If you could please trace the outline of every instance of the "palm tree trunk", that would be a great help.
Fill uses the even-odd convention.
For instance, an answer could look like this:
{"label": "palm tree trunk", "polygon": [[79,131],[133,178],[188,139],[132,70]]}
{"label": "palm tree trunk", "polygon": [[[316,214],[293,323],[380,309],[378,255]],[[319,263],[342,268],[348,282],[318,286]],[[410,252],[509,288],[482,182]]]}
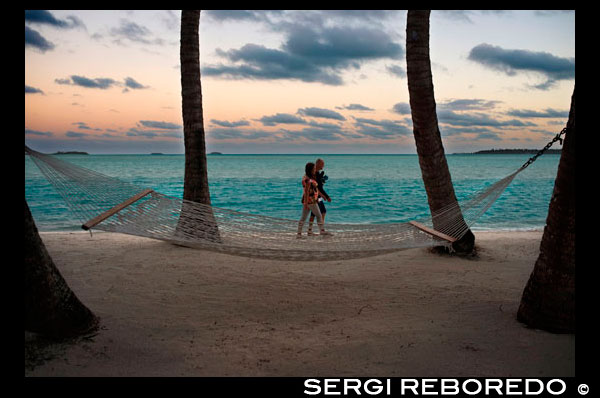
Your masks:
{"label": "palm tree trunk", "polygon": [[[200,10],[182,10],[181,19],[180,55],[181,71],[182,103],[182,112],[184,131],[185,165],[183,200],[211,205],[208,180],[205,140],[205,132],[203,122],[202,93],[201,86],[200,63],[199,32]],[[195,237],[201,239],[208,239],[214,241],[220,241],[217,224],[211,209],[207,214],[202,216],[205,225],[198,229]],[[193,225],[197,216],[192,217],[191,204],[184,202],[182,206],[180,221],[176,233],[181,234],[183,224]],[[194,228],[186,228],[186,236],[195,235]]]}
{"label": "palm tree trunk", "polygon": [[207,166],[205,142],[205,132],[203,122],[203,115],[199,52],[199,26],[200,10],[183,10],[181,18],[181,32],[180,53],[182,97],[182,111],[184,130],[185,162],[184,191],[183,195],[184,199],[205,204],[211,205],[208,183]]}
{"label": "palm tree trunk", "polygon": [[[430,10],[409,10],[407,15],[406,44],[407,75],[414,136],[423,180],[427,195],[429,207],[432,214],[449,204],[457,202],[441,138],[436,111],[436,107],[432,77],[429,44],[429,24]],[[453,249],[460,253],[469,253],[473,250],[475,238],[469,229],[464,236],[453,244]],[[455,223],[464,223],[462,215],[459,211],[456,217]],[[433,229],[441,229],[436,224],[437,220],[433,219]]]}
{"label": "palm tree trunk", "polygon": [[575,332],[575,170],[575,89],[574,89],[564,142],[545,227],[540,246],[540,252],[523,293],[517,315],[517,319],[529,326],[553,332]]}
{"label": "palm tree trunk", "polygon": [[81,335],[93,330],[98,326],[99,320],[76,296],[71,290],[55,265],[40,237],[29,208],[25,199],[25,270],[25,330],[42,334],[48,337],[60,339]]}

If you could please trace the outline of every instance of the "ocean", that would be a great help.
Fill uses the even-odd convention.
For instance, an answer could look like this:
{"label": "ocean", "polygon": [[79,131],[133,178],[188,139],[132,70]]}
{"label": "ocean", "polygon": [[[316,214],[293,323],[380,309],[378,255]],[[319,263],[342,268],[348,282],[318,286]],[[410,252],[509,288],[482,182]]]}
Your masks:
{"label": "ocean", "polygon": [[[429,212],[417,155],[208,155],[207,160],[211,199],[213,206],[262,215],[297,220],[301,213],[301,179],[306,163],[320,157],[325,161],[325,172],[328,178],[324,188],[332,199],[332,203],[326,203],[327,213],[326,222],[359,224],[404,222],[428,216]],[[546,154],[539,158],[516,178],[496,202],[472,227],[473,231],[492,230],[532,230],[544,227],[560,156],[556,154]],[[184,155],[56,155],[62,159],[122,180],[169,195],[182,198],[183,193]],[[449,154],[447,158],[457,197],[460,201],[518,169],[532,155],[520,154]],[[62,199],[45,178],[27,154],[25,160],[25,196],[39,231],[81,231],[80,223],[71,213]]]}

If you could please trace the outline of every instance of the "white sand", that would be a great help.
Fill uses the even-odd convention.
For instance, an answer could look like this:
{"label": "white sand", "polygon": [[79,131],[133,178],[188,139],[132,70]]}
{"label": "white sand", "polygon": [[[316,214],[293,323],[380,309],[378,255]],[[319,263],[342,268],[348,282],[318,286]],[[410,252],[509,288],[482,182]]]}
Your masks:
{"label": "white sand", "polygon": [[101,320],[101,328],[94,337],[47,348],[46,361],[24,372],[26,376],[360,376],[473,376],[565,377],[575,375],[575,336],[554,334],[527,328],[515,319],[521,296],[538,254],[542,232],[476,232],[478,255],[474,260],[434,254],[426,249],[413,249],[366,259],[326,262],[292,262],[250,259],[179,247],[161,241],[110,233],[40,233],[49,251],[73,291]]}

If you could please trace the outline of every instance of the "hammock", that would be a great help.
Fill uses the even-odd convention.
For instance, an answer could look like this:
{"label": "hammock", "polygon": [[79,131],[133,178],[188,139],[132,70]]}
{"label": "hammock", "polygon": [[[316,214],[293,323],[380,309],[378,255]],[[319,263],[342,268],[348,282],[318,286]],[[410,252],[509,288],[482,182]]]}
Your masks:
{"label": "hammock", "polygon": [[88,230],[95,229],[157,239],[184,246],[250,257],[286,260],[338,260],[373,256],[411,248],[441,246],[451,247],[452,243],[466,234],[470,227],[495,201],[515,177],[565,133],[565,128],[553,141],[516,171],[459,203],[454,202],[427,217],[404,223],[372,224],[373,225],[327,223],[326,228],[333,236],[314,236],[297,239],[298,220],[283,219],[230,210],[185,200],[132,184],[33,150],[25,146],[27,153],[82,223],[82,228]]}

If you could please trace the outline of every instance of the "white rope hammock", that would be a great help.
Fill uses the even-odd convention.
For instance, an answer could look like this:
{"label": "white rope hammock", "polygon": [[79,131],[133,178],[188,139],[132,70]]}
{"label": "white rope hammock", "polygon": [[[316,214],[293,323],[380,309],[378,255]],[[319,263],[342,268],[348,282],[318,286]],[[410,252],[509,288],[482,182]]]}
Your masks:
{"label": "white rope hammock", "polygon": [[298,220],[283,219],[235,211],[197,203],[166,195],[69,163],[51,155],[43,154],[26,147],[26,151],[81,222],[84,229],[96,229],[158,239],[185,246],[250,257],[291,260],[335,260],[373,256],[410,248],[440,246],[450,247],[453,241],[461,238],[469,228],[495,201],[516,176],[549,146],[548,146],[518,170],[459,203],[454,202],[427,218],[404,223],[372,224],[325,224],[332,236],[314,236],[297,239]]}

